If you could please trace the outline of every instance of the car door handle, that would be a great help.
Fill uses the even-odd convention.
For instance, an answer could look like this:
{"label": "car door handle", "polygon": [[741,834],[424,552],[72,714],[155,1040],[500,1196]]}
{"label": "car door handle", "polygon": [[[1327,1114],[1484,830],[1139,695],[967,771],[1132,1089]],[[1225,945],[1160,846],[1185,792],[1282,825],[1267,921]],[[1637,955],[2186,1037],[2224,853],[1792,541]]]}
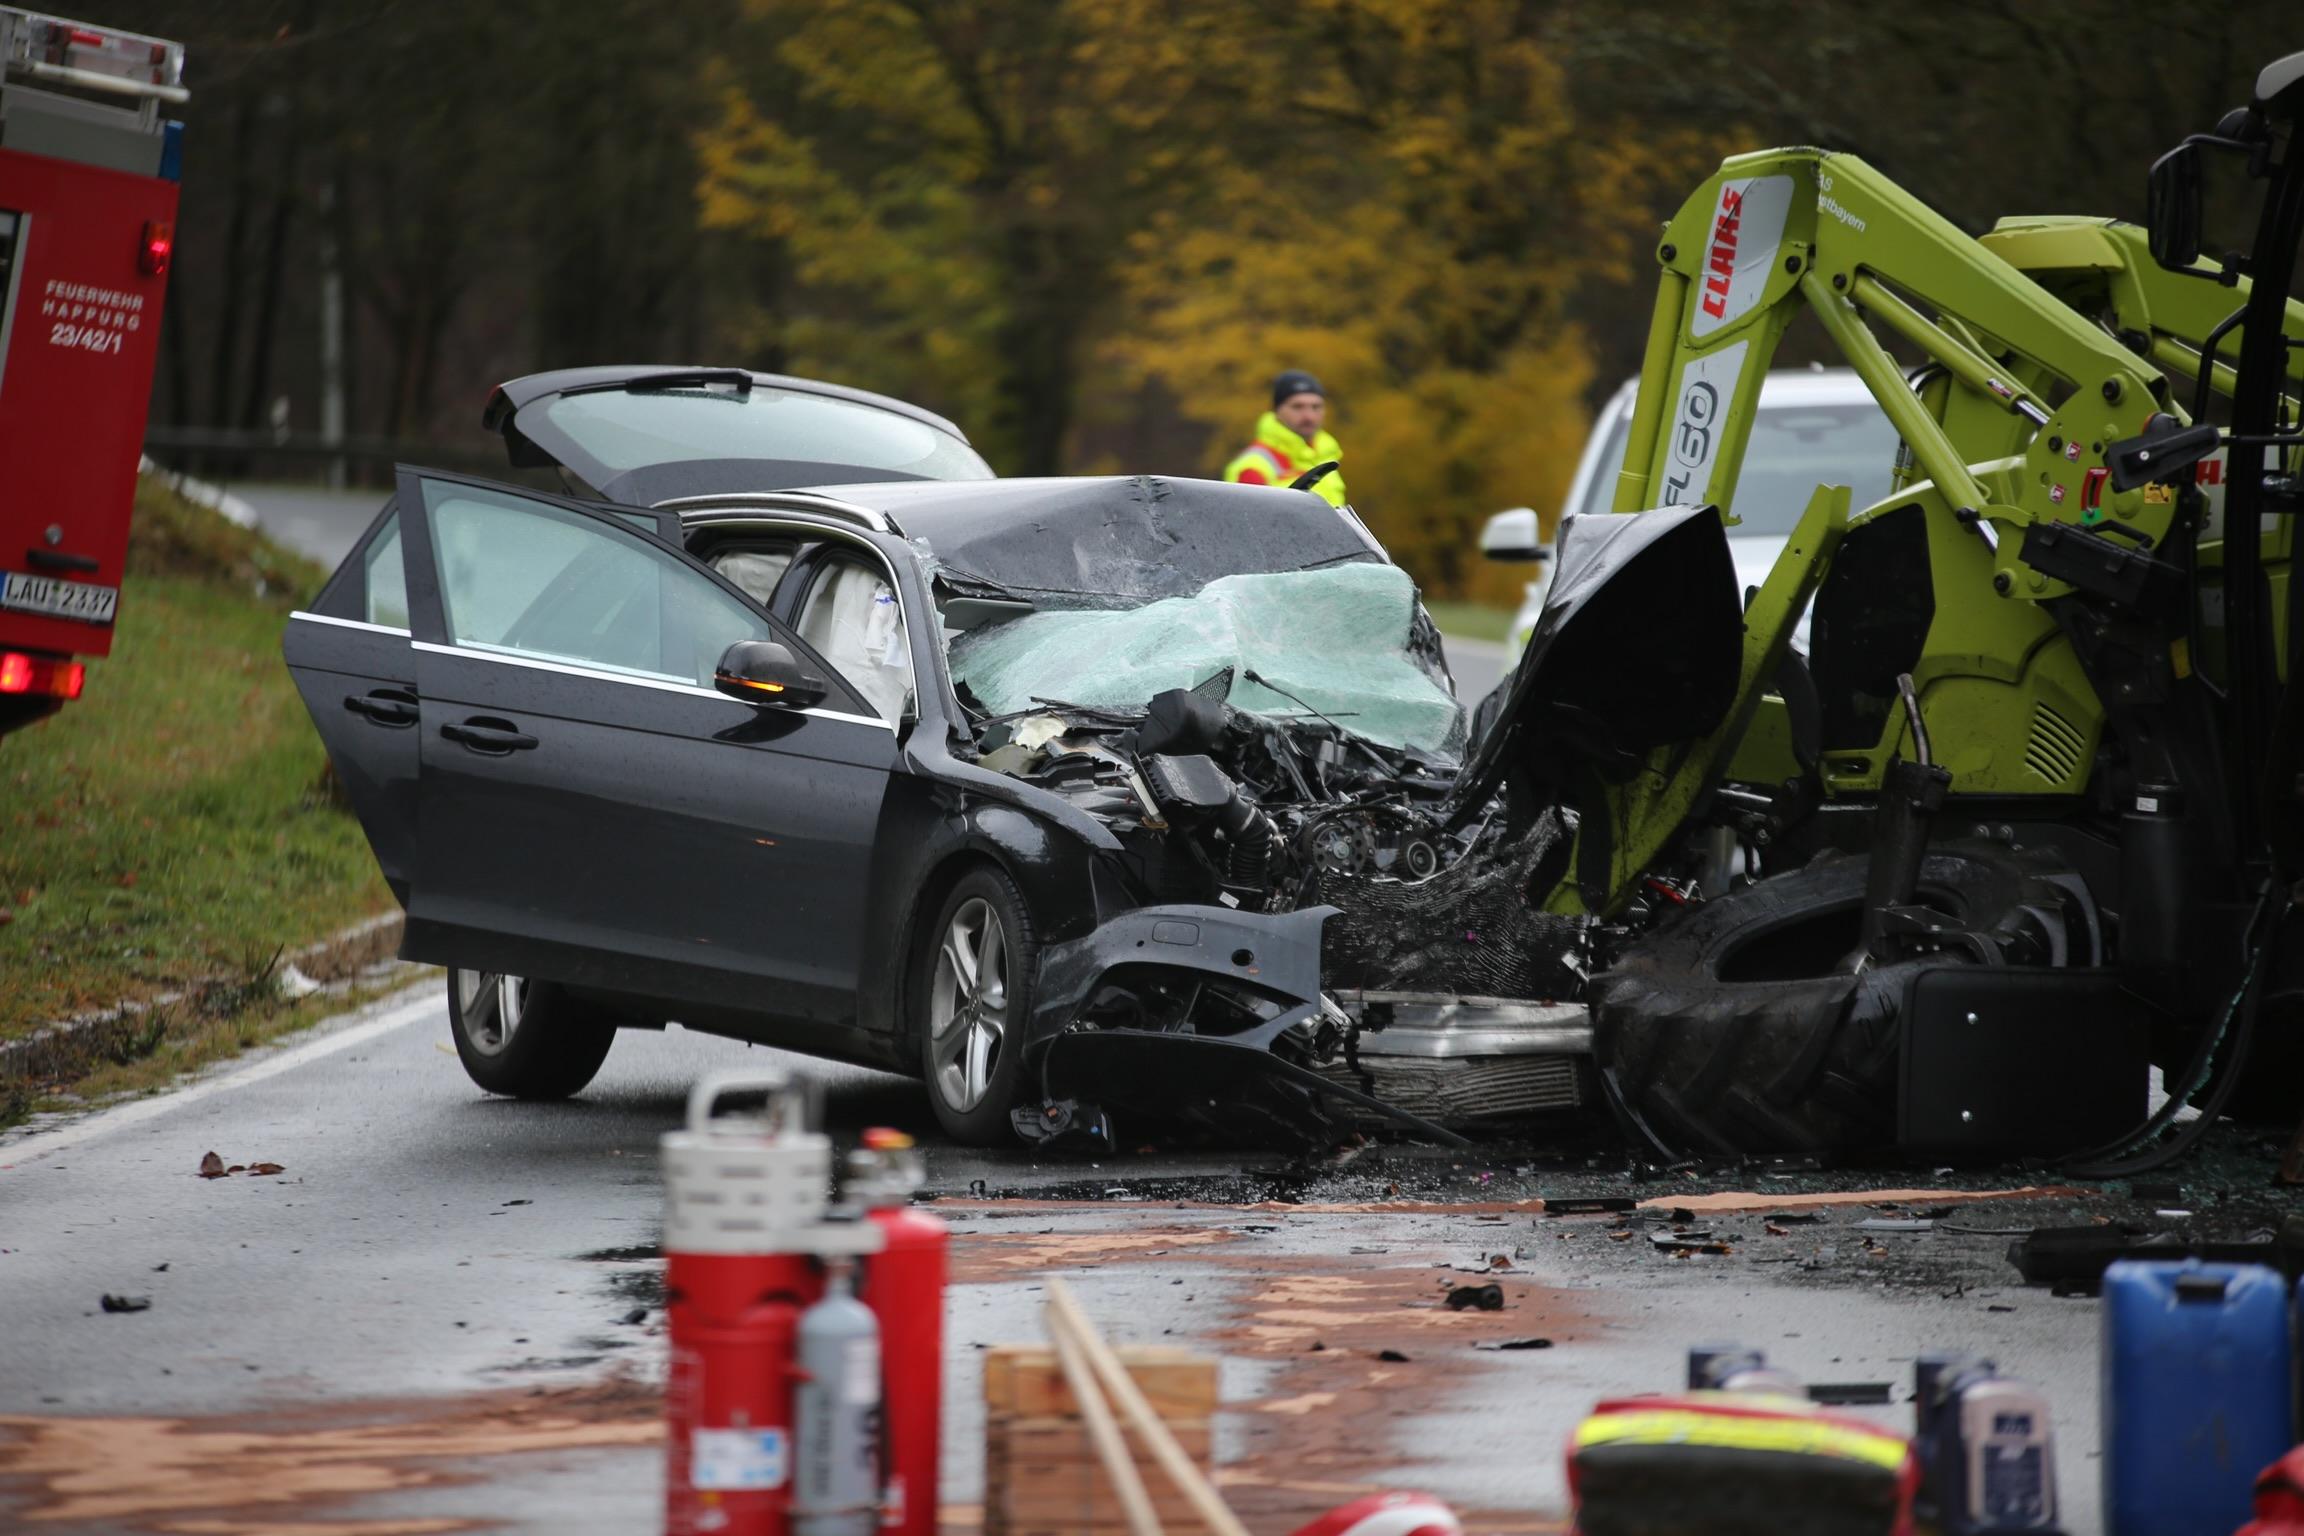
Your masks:
{"label": "car door handle", "polygon": [[344,700],[344,708],[382,726],[403,728],[415,725],[419,717],[417,696],[410,691],[396,688],[382,688],[363,695],[348,695]]}
{"label": "car door handle", "polygon": [[447,739],[462,743],[470,750],[491,755],[504,755],[513,751],[534,749],[538,744],[537,739],[518,730],[508,721],[492,717],[473,717],[461,723],[443,724],[441,734]]}

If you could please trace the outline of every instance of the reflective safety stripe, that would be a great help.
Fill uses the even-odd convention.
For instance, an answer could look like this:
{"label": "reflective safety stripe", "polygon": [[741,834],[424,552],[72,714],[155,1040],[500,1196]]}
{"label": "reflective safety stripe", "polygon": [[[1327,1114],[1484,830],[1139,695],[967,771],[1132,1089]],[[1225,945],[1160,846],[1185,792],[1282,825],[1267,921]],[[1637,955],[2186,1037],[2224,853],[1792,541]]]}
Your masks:
{"label": "reflective safety stripe", "polygon": [[1685,1445],[1826,1456],[1868,1463],[1894,1471],[1905,1467],[1911,1454],[1909,1443],[1901,1438],[1833,1420],[1796,1415],[1724,1414],[1679,1408],[1594,1414],[1579,1425],[1573,1442],[1578,1449],[1605,1444]]}
{"label": "reflective safety stripe", "polygon": [[[1342,451],[1333,436],[1322,430],[1309,443],[1280,424],[1275,414],[1267,412],[1258,422],[1252,441],[1225,465],[1221,478],[1231,482],[1287,486],[1320,463],[1341,459]],[[1341,471],[1330,473],[1312,487],[1313,492],[1334,506],[1343,507],[1347,500]]]}

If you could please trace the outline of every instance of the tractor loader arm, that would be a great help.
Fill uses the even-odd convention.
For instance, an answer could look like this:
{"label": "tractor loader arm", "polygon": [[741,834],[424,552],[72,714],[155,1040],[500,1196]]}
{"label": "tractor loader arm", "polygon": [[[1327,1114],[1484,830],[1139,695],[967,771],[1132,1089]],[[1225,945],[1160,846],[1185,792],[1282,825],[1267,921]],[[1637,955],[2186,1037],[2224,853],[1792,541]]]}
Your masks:
{"label": "tractor loader arm", "polygon": [[[2176,511],[2169,497],[2112,487],[2106,451],[2160,413],[2182,412],[2161,369],[1856,157],[1797,147],[1733,157],[1688,197],[1656,247],[1661,273],[1613,507],[1619,512],[1711,503],[1733,522],[1737,484],[1766,372],[1794,316],[1812,311],[1901,435],[1908,461],[1888,502],[1837,517],[1812,506],[1778,571],[1746,612],[1741,694],[1720,727],[1702,741],[1654,751],[1644,772],[1578,808],[1583,823],[1606,817],[1545,903],[1552,911],[1617,915],[1729,778],[1783,779],[1781,752],[1761,776],[1739,745],[1780,738],[1781,702],[1766,697],[1793,627],[1848,530],[1895,515],[1910,563],[1896,576],[1934,591],[1905,665],[1937,730],[1955,795],[2077,795],[2084,789],[2103,721],[2084,669],[2041,602],[2069,594],[2070,583],[2025,561],[2026,531],[2039,524],[2082,531],[2113,523],[2127,548],[2152,548],[2166,538]],[[1902,713],[1828,686],[1819,791],[1827,798],[1872,795],[1904,745]],[[1917,391],[1875,327],[1921,358],[1933,392]],[[2036,750],[2006,738],[2011,717],[2047,734]]]}
{"label": "tractor loader arm", "polygon": [[[1730,511],[1762,380],[1788,324],[1803,307],[1813,311],[1904,438],[1919,469],[1968,520],[1992,521],[2007,596],[2021,600],[2056,595],[2058,588],[2028,583],[2012,535],[2038,520],[2093,525],[2115,516],[2158,538],[2168,513],[2146,509],[2139,492],[2112,493],[2103,474],[2108,443],[2137,433],[2149,414],[2171,410],[2168,381],[2160,370],[1855,156],[1802,147],[1733,157],[1688,198],[1666,228],[1657,251],[1662,271],[1614,505],[1618,512],[1709,501]],[[2010,419],[2011,438],[2028,437],[2024,468],[2006,487],[1995,486],[1916,396],[1872,324],[1883,325],[1975,397]]]}

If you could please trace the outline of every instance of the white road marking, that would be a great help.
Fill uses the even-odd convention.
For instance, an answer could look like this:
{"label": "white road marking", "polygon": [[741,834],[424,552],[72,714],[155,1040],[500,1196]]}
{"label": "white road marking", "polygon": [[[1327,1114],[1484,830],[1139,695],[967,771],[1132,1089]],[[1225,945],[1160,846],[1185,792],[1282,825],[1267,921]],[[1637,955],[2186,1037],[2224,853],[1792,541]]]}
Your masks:
{"label": "white road marking", "polygon": [[197,1080],[184,1087],[102,1110],[68,1124],[0,1147],[0,1172],[18,1169],[63,1150],[151,1120],[231,1090],[256,1084],[416,1023],[441,1017],[445,1008],[434,979],[362,1010],[374,1016],[336,1028],[248,1063]]}

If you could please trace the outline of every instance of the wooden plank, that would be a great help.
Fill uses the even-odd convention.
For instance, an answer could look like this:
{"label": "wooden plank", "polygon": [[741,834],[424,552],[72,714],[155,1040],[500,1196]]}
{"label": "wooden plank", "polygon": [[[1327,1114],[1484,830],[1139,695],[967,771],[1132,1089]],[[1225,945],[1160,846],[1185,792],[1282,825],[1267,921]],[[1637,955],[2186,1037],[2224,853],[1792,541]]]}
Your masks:
{"label": "wooden plank", "polygon": [[[1084,1348],[1070,1335],[1060,1334],[1054,1339],[1062,1376],[1081,1413],[1081,1423],[1098,1462],[1093,1482],[1084,1483],[1083,1492],[1092,1494],[1107,1488],[1116,1495],[1131,1536],[1162,1536],[1161,1519],[1126,1443]],[[1017,1504],[1018,1494],[1037,1481],[1012,1462],[1003,1499],[1003,1515],[1012,1519],[1024,1514]],[[1037,1482],[1047,1491],[1046,1479]]]}
{"label": "wooden plank", "polygon": [[[984,1359],[984,1402],[988,1415],[1027,1418],[1076,1418],[1079,1412],[1051,1346],[1002,1345],[987,1352]],[[1219,1404],[1217,1361],[1204,1353],[1172,1346],[1133,1346],[1117,1352],[1141,1393],[1163,1416],[1184,1420],[1205,1419]]]}
{"label": "wooden plank", "polygon": [[[1071,1418],[1005,1419],[988,1425],[987,1452],[1020,1462],[1093,1462],[1094,1454],[1081,1420]],[[1211,1421],[1204,1419],[1193,1421],[1168,1420],[1169,1426],[1190,1455],[1204,1463],[1209,1459],[1211,1443]],[[1134,1459],[1146,1461],[1146,1454],[1139,1448]]]}
{"label": "wooden plank", "polygon": [[1176,1487],[1191,1499],[1201,1519],[1220,1536],[1250,1536],[1247,1530],[1205,1474],[1178,1443],[1161,1418],[1160,1412],[1147,1398],[1109,1344],[1100,1338],[1063,1279],[1050,1277],[1047,1294],[1048,1323],[1052,1331],[1062,1330],[1085,1351],[1101,1387],[1111,1395],[1129,1425],[1153,1454]]}

